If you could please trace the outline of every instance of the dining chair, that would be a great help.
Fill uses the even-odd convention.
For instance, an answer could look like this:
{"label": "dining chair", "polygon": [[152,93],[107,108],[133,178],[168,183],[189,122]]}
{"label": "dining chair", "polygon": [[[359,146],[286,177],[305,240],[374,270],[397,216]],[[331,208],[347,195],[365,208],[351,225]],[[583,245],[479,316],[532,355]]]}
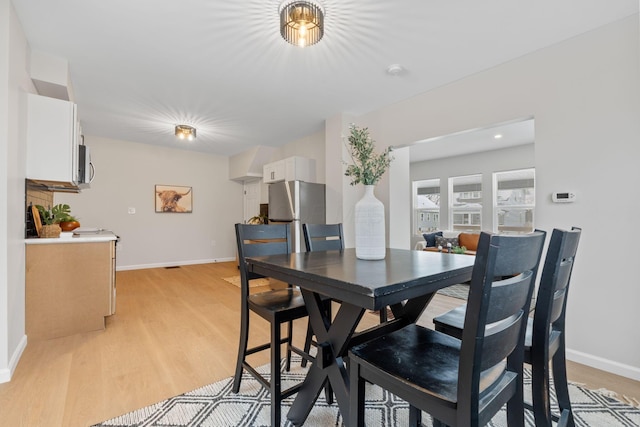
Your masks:
{"label": "dining chair", "polygon": [[524,426],[523,385],[523,365],[526,319],[546,233],[538,231],[525,235],[493,235],[482,232],[473,269],[462,339],[414,324],[351,348],[349,352],[350,368],[350,426],[364,426],[365,382],[377,384],[410,404],[409,426],[421,425],[421,410],[429,413],[440,425],[457,426],[483,426],[496,414],[503,405],[507,403],[507,424],[511,427]]}
{"label": "dining chair", "polygon": [[[528,318],[525,344],[524,363],[531,365],[532,373],[532,396],[533,404],[525,403],[526,408],[533,409],[536,427],[552,426],[552,419],[560,426],[575,426],[569,395],[566,366],[565,331],[565,317],[570,280],[581,233],[581,228],[573,227],[571,231],[554,229],[549,243],[538,290],[533,318]],[[433,319],[436,330],[457,337],[461,337],[465,314],[463,305]],[[555,389],[560,415],[552,414],[551,410],[549,385],[550,381],[549,362],[551,362]]]}
{"label": "dining chair", "polygon": [[[250,280],[265,277],[248,270],[246,258],[251,257],[291,253],[291,237],[289,224],[261,225],[235,224],[241,283],[241,327],[237,361],[232,391],[238,394],[241,382],[243,369],[255,377],[261,385],[268,389],[271,395],[271,426],[280,426],[281,410],[281,400],[297,392],[301,384],[296,384],[286,390],[282,390],[281,377],[281,344],[286,344],[286,359],[285,370],[290,370],[291,351],[300,355],[304,360],[310,358],[309,354],[292,345],[292,321],[307,316],[307,312],[303,298],[299,290],[291,286],[259,293],[250,294],[249,285]],[[271,338],[270,342],[248,348],[250,311],[271,323]],[[250,355],[269,349],[271,354],[270,381],[262,375],[245,359]],[[283,323],[287,323],[287,332],[283,337],[280,328]]]}

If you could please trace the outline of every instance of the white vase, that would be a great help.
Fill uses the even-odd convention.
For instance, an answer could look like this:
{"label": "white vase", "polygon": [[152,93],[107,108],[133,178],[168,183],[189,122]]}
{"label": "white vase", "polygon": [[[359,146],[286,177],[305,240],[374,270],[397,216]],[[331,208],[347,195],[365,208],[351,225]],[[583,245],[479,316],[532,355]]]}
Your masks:
{"label": "white vase", "polygon": [[375,185],[365,185],[365,195],[355,204],[355,246],[357,258],[365,260],[380,260],[385,258],[386,251],[385,232],[385,221],[384,206],[382,202],[375,197],[374,192]]}

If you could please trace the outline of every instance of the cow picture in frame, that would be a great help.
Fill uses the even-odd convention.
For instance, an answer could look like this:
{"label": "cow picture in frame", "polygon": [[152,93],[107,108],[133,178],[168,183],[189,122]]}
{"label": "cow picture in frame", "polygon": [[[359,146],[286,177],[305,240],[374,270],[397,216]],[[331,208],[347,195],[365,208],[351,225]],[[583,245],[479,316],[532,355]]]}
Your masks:
{"label": "cow picture in frame", "polygon": [[176,213],[191,213],[193,208],[192,199],[192,187],[169,185],[155,185],[155,212],[160,213],[167,213],[171,212]]}

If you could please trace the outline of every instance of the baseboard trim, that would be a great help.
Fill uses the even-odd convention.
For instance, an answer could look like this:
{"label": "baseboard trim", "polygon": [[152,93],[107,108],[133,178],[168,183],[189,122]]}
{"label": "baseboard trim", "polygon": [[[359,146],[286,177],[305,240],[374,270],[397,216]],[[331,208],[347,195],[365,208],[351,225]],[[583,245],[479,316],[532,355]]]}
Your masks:
{"label": "baseboard trim", "polygon": [[610,373],[628,378],[633,380],[640,381],[640,368],[624,364],[585,353],[573,350],[567,349],[566,354],[568,360],[595,368]]}
{"label": "baseboard trim", "polygon": [[235,259],[233,256],[228,258],[207,259],[203,260],[192,260],[182,261],[168,262],[149,264],[132,265],[124,266],[117,266],[115,271],[121,271],[134,270],[156,268],[172,267],[176,266],[189,265],[203,264],[221,262],[225,262],[234,261]]}
{"label": "baseboard trim", "polygon": [[0,383],[5,383],[10,381],[16,368],[19,361],[27,345],[27,336],[24,334],[18,345],[13,353],[9,363],[8,367],[0,370]]}

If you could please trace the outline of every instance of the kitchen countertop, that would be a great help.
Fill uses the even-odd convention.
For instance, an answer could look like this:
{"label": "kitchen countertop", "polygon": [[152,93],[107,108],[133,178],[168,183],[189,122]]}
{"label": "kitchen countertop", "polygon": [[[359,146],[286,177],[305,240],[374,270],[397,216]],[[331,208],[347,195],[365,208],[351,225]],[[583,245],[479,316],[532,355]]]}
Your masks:
{"label": "kitchen countertop", "polygon": [[108,241],[118,240],[118,237],[112,232],[108,230],[104,230],[100,229],[92,232],[84,232],[80,234],[74,234],[70,237],[48,238],[31,238],[25,239],[25,244],[55,244],[78,243],[109,242]]}

